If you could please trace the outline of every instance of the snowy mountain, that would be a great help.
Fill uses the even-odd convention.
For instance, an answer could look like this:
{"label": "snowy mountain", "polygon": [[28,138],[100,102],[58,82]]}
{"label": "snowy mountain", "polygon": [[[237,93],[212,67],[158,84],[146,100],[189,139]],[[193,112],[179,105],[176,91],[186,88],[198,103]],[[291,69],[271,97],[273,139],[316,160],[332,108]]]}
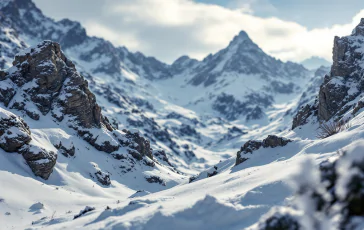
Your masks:
{"label": "snowy mountain", "polygon": [[[284,63],[266,54],[242,31],[222,50],[200,61],[183,56],[170,65],[123,47],[116,47],[103,39],[89,36],[80,23],[65,19],[57,22],[46,16],[29,0],[5,0],[0,2],[0,165],[0,199],[0,214],[5,220],[4,228],[26,229],[158,229],[162,228],[185,229],[275,229],[279,226],[300,226],[304,229],[312,229],[317,220],[303,213],[307,210],[293,201],[293,197],[304,199],[315,193],[315,186],[302,193],[297,188],[305,184],[305,176],[293,183],[293,191],[288,186],[292,174],[298,175],[315,174],[311,185],[320,184],[317,174],[327,179],[327,172],[336,174],[329,187],[317,186],[324,198],[328,196],[326,189],[334,188],[335,205],[346,208],[352,201],[339,189],[347,185],[341,181],[350,176],[342,169],[352,162],[357,165],[361,176],[360,146],[363,118],[361,96],[361,87],[364,19],[349,37],[335,38],[332,70],[324,67],[311,71],[298,64],[290,62]],[[323,227],[349,224],[356,227],[353,220],[362,214],[355,204],[344,217],[333,209],[332,203],[325,201],[327,211],[345,219],[334,224],[331,214],[321,213]],[[340,132],[321,139],[315,137],[325,123],[340,124]],[[303,159],[311,158],[314,163],[299,172]],[[354,201],[360,203],[363,197],[357,192]],[[340,158],[341,152],[346,152],[348,157]],[[320,164],[320,173],[315,167]],[[271,208],[281,206],[267,213]],[[323,211],[318,209],[311,213]]]}
{"label": "snowy mountain", "polygon": [[300,64],[301,64],[306,68],[311,70],[316,69],[322,66],[327,67],[331,66],[332,63],[323,58],[315,56],[311,57],[302,61]]}

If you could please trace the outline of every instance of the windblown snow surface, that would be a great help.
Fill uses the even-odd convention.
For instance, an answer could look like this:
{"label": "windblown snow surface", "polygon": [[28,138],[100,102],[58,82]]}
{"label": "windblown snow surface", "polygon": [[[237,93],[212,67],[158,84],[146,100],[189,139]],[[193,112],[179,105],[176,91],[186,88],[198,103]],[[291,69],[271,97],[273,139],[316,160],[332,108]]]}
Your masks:
{"label": "windblown snow surface", "polygon": [[[36,121],[16,110],[11,110],[1,103],[1,107],[23,118],[30,127],[33,145],[58,153],[57,162],[48,180],[44,180],[34,175],[20,154],[6,152],[0,149],[0,229],[188,229],[192,230],[249,229],[257,228],[257,221],[274,206],[290,205],[293,198],[293,192],[290,183],[302,169],[302,162],[311,159],[317,164],[338,155],[338,150],[350,151],[364,139],[364,112],[360,109],[344,131],[324,139],[317,139],[318,124],[310,122],[291,131],[292,117],[301,105],[314,101],[323,76],[328,70],[324,69],[318,75],[304,69],[299,76],[293,76],[289,70],[283,71],[284,63],[267,56],[242,33],[226,48],[200,62],[187,58],[179,64],[186,70],[176,73],[173,77],[162,79],[160,71],[153,73],[154,79],[149,79],[138,58],[146,62],[150,60],[138,53],[132,53],[124,48],[115,48],[108,42],[98,38],[85,37],[80,44],[70,45],[63,50],[66,56],[75,63],[77,69],[89,82],[90,89],[96,96],[104,115],[115,120],[120,129],[136,129],[150,139],[153,150],[164,150],[172,166],[157,164],[153,167],[137,163],[128,171],[128,162],[120,162],[107,153],[98,151],[78,136],[76,132],[61,122],[55,122],[50,115],[42,116]],[[31,18],[29,27],[38,32],[39,37],[31,37],[27,31],[17,31],[13,28],[1,26],[0,44],[6,52],[0,51],[0,63],[5,68],[9,68],[16,53],[43,40],[42,34],[51,31],[52,39],[56,40],[76,28],[82,30],[80,25],[67,19],[57,22],[45,17],[40,11],[20,9],[19,14],[24,23]],[[262,148],[249,155],[249,159],[235,167],[236,153],[247,140],[264,138],[270,133],[294,140],[283,147]],[[236,60],[258,60],[260,56],[266,65],[278,70],[279,74],[258,76],[231,70]],[[274,101],[262,106],[262,116],[255,119],[246,120],[244,116],[228,119],[229,112],[239,114],[239,109],[249,95],[252,99]],[[215,82],[208,86],[190,84],[196,77],[191,70],[200,70],[217,77]],[[213,105],[225,92],[235,97],[232,104],[227,103],[226,111],[213,109]],[[60,142],[67,147],[71,145],[75,146],[75,156],[66,158],[53,146]],[[111,186],[104,186],[95,179],[95,172],[111,175]],[[117,60],[118,68],[115,73],[108,73],[113,65],[112,54],[117,51],[125,55],[123,60]],[[149,183],[145,178],[161,177],[162,183]],[[15,0],[7,0],[0,3],[0,9]],[[217,174],[207,178],[207,174],[216,170]],[[0,85],[0,89],[13,87],[10,85]],[[120,148],[120,154],[126,154],[125,149]],[[190,176],[195,176],[195,180],[189,183]],[[282,91],[282,87],[293,91],[288,92]],[[252,104],[247,103],[247,110],[251,109]],[[255,52],[245,52],[247,47]],[[215,66],[214,59],[221,63]],[[222,70],[227,63],[229,68]],[[274,92],[272,85],[277,86]]]}
{"label": "windblown snow surface", "polygon": [[[179,181],[180,185],[155,193],[137,191],[142,180],[130,176],[122,177],[109,188],[103,187],[81,174],[89,172],[90,161],[98,162],[100,167],[104,167],[110,163],[108,158],[101,158],[102,153],[92,150],[80,149],[86,147],[83,141],[73,140],[78,150],[75,158],[70,159],[60,156],[54,171],[47,182],[35,178],[20,156],[14,156],[10,153],[1,152],[1,167],[0,176],[1,188],[0,211],[3,215],[1,223],[3,229],[39,229],[43,228],[52,229],[211,229],[237,229],[252,228],[262,215],[274,206],[289,203],[292,192],[288,185],[290,180],[300,169],[300,165],[305,158],[311,158],[319,163],[331,157],[336,157],[338,149],[347,150],[358,141],[362,141],[364,136],[364,113],[362,112],[351,120],[351,127],[344,131],[328,138],[317,140],[313,131],[318,127],[307,125],[294,131],[286,132],[284,136],[295,140],[284,147],[261,149],[255,152],[250,160],[234,167],[235,161],[234,157],[217,165],[221,171],[215,176],[191,183]],[[42,135],[60,135],[65,139],[68,135],[50,127],[48,123],[44,129],[31,130],[34,139],[41,139]],[[96,208],[75,219],[74,217],[87,206]],[[43,140],[42,147],[54,148],[48,140]],[[154,189],[149,186],[150,192]]]}

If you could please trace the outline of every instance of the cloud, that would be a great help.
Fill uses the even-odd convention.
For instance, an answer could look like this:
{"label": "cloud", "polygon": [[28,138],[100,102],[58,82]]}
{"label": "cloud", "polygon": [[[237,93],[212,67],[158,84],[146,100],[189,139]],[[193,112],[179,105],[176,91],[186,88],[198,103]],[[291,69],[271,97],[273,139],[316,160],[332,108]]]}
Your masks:
{"label": "cloud", "polygon": [[[273,17],[263,18],[253,15],[249,6],[249,1],[245,1],[236,8],[232,8],[195,2],[191,0],[103,0],[101,5],[99,0],[95,0],[99,4],[98,8],[91,8],[88,13],[67,15],[67,9],[57,9],[58,12],[64,12],[65,16],[82,22],[90,35],[101,36],[117,45],[123,45],[134,51],[140,51],[148,55],[154,56],[166,62],[170,63],[180,56],[185,55],[200,59],[227,46],[230,40],[241,30],[245,30],[253,40],[266,52],[283,60],[301,61],[312,56],[319,56],[331,60],[333,40],[335,35],[343,36],[349,34],[354,27],[359,23],[360,17],[364,17],[364,9],[355,15],[351,23],[334,25],[326,28],[309,29],[297,23]],[[67,0],[54,0],[55,2],[60,1],[68,7],[75,1]],[[45,5],[50,4],[48,0],[35,0],[46,9]],[[50,8],[46,13],[53,16]]]}

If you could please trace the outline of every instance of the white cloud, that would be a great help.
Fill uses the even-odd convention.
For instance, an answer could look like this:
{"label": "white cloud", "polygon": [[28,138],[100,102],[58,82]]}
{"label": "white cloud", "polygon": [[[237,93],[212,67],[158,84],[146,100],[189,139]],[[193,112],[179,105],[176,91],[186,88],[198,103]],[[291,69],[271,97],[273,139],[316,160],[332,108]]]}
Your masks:
{"label": "white cloud", "polygon": [[351,23],[310,30],[303,26],[296,23],[276,18],[261,18],[251,14],[251,10],[247,4],[240,5],[239,9],[225,8],[221,6],[198,3],[188,0],[104,0],[102,11],[94,11],[97,15],[92,18],[73,15],[73,19],[80,20],[85,26],[89,34],[103,37],[111,41],[116,45],[124,45],[133,51],[137,50],[156,57],[169,63],[182,55],[186,55],[200,59],[204,57],[209,53],[217,51],[225,47],[234,36],[241,30],[245,30],[253,40],[266,52],[280,59],[298,61],[314,56],[321,56],[331,61],[333,40],[335,35],[343,36],[349,34],[354,27],[359,23],[361,17],[364,17],[364,9],[355,15]]}

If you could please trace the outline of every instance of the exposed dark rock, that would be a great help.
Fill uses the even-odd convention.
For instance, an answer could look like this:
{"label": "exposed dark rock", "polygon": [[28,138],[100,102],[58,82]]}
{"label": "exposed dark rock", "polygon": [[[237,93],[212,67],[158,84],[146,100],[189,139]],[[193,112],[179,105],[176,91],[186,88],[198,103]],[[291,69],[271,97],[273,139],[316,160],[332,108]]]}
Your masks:
{"label": "exposed dark rock", "polygon": [[225,94],[227,93],[221,93],[215,100],[213,104],[213,109],[217,111],[221,114],[225,116],[229,120],[236,120],[239,116],[246,115],[246,119],[249,120],[254,119],[258,119],[263,118],[264,114],[260,106],[265,107],[270,106],[273,102],[273,97],[268,95],[262,94],[262,95],[254,93],[245,96],[244,101],[237,100],[233,95]]}
{"label": "exposed dark rock", "polygon": [[140,133],[136,131],[132,132],[128,130],[123,130],[124,133],[117,131],[119,132],[114,132],[114,135],[118,140],[123,147],[128,147],[128,151],[132,156],[138,160],[142,160],[145,155],[151,159],[153,159],[152,149],[150,148],[150,144],[149,140],[148,140],[143,137],[142,137]]}
{"label": "exposed dark rock", "polygon": [[241,148],[239,152],[240,152],[244,154],[248,153],[252,153],[254,151],[259,149],[262,145],[262,141],[260,141],[250,140],[246,142]]}
{"label": "exposed dark rock", "polygon": [[192,127],[191,126],[186,124],[182,124],[179,130],[179,133],[183,136],[189,136],[194,137],[198,139],[200,138],[200,134]]}
{"label": "exposed dark rock", "polygon": [[261,147],[266,148],[274,148],[280,146],[284,146],[286,145],[290,142],[292,142],[292,140],[281,137],[280,137],[273,135],[269,135],[269,136],[261,141],[250,140],[245,143],[237,153],[236,164],[234,165],[238,165],[243,162],[249,159],[248,157],[243,157],[243,153],[245,155],[248,153],[254,153],[252,152],[261,148]]}
{"label": "exposed dark rock", "polygon": [[44,149],[34,145],[24,145],[19,151],[23,156],[29,166],[35,175],[40,177],[44,179],[48,179],[53,170],[54,165],[56,164],[57,154],[51,151],[48,151]]}
{"label": "exposed dark rock", "polygon": [[355,99],[359,95],[364,92],[364,81],[362,77],[364,73],[364,69],[362,66],[364,55],[362,48],[364,43],[364,39],[361,35],[364,25],[364,19],[361,19],[360,23],[354,30],[350,36],[342,37],[335,37],[333,51],[333,62],[330,74],[325,76],[324,81],[321,85],[319,90],[318,99],[314,104],[303,106],[301,110],[297,113],[293,122],[292,128],[305,124],[308,117],[314,115],[321,121],[328,121],[335,116],[335,120],[340,120],[344,114],[353,107],[347,103]]}
{"label": "exposed dark rock", "polygon": [[[364,73],[364,68],[362,67],[363,57],[363,53],[361,47],[363,47],[364,41],[363,36],[361,35],[364,25],[364,19],[361,19],[360,24],[356,27],[351,35],[346,37],[335,37],[334,41],[333,56],[333,64],[331,68],[330,76],[326,76],[324,83],[320,88],[319,96],[318,115],[319,119],[322,120],[327,121],[339,112],[340,112],[339,116],[351,108],[343,106],[348,102],[352,100],[364,90],[364,82],[361,78]],[[356,85],[357,91],[349,93],[349,85]]]}
{"label": "exposed dark rock", "polygon": [[293,118],[292,129],[294,129],[299,126],[303,125],[307,123],[307,119],[317,111],[317,108],[313,107],[315,106],[310,105],[306,104],[308,105],[303,106]]}
{"label": "exposed dark rock", "polygon": [[[29,113],[34,113],[34,111],[29,111],[23,104],[32,101],[43,115],[52,112],[52,115],[59,120],[63,119],[65,114],[73,116],[78,123],[84,128],[100,127],[103,123],[100,107],[97,105],[95,97],[88,88],[88,83],[76,70],[74,65],[62,52],[58,43],[50,41],[45,41],[34,47],[26,50],[16,56],[13,64],[18,70],[9,74],[5,77],[9,79],[19,88],[17,93],[21,95],[21,100],[15,101],[10,107],[23,110]],[[3,99],[3,103],[7,103],[8,99]]]}
{"label": "exposed dark rock", "polygon": [[267,90],[270,90],[272,87],[272,91],[276,93],[287,94],[292,94],[295,90],[297,86],[293,83],[291,82],[287,84],[277,81],[272,81],[270,85],[270,87],[266,87]]}
{"label": "exposed dark rock", "polygon": [[170,166],[172,166],[172,164],[170,163],[168,158],[167,155],[164,150],[158,150],[153,153],[154,157],[155,157],[161,161],[167,162],[166,163]]}
{"label": "exposed dark rock", "polygon": [[75,152],[75,148],[73,144],[73,142],[71,145],[67,146],[67,147],[62,144],[62,142],[58,142],[60,143],[58,144],[53,145],[57,148],[60,153],[66,157],[74,156]]}
{"label": "exposed dark rock", "polygon": [[79,212],[80,213],[76,215],[75,214],[74,219],[76,219],[86,214],[87,213],[92,211],[96,209],[94,207],[86,206],[84,209]]}
{"label": "exposed dark rock", "polygon": [[[111,137],[111,133],[107,138],[108,139],[99,142],[98,140],[99,136],[96,134],[91,133],[89,130],[85,129],[78,129],[78,127],[73,127],[76,131],[77,129],[78,134],[86,141],[91,145],[97,149],[97,150],[102,151],[107,153],[111,153],[119,149],[120,145]],[[98,133],[101,134],[102,136],[102,133]]]}
{"label": "exposed dark rock", "polygon": [[217,169],[219,168],[216,166],[215,167],[214,165],[213,170],[212,172],[207,172],[207,177],[211,177],[217,175],[218,173]]}
{"label": "exposed dark rock", "polygon": [[228,129],[229,133],[238,133],[243,134],[246,133],[239,128],[235,126],[233,126],[233,127]]}
{"label": "exposed dark rock", "polygon": [[263,118],[264,114],[263,110],[258,106],[257,106],[249,112],[246,117],[246,119],[247,121],[252,120],[257,120]]}
{"label": "exposed dark rock", "polygon": [[[6,80],[5,78],[3,79],[0,78],[1,86],[2,86],[0,89],[0,102],[3,102],[6,107],[7,107],[9,103],[13,97],[16,93],[15,88],[15,84],[9,79]],[[3,73],[5,73],[4,71]],[[6,74],[5,75],[6,77]]]}
{"label": "exposed dark rock", "polygon": [[242,157],[240,152],[238,152],[237,155],[236,161],[235,165],[238,165],[244,162],[250,158],[248,158]]}
{"label": "exposed dark rock", "polygon": [[110,174],[108,173],[103,172],[99,170],[100,171],[98,171],[95,173],[94,174],[99,182],[103,185],[107,186],[111,185],[110,176]]}
{"label": "exposed dark rock", "polygon": [[359,101],[355,106],[352,113],[353,113],[354,116],[360,109],[364,108],[364,101]]}
{"label": "exposed dark rock", "polygon": [[12,152],[16,151],[24,145],[29,143],[31,140],[31,133],[27,124],[20,118],[12,113],[0,108],[0,147],[8,152]]}
{"label": "exposed dark rock", "polygon": [[189,179],[189,183],[191,183],[197,179],[199,177],[197,176],[191,176]]}
{"label": "exposed dark rock", "polygon": [[163,186],[166,186],[166,184],[160,177],[156,176],[152,176],[144,178],[150,183],[157,183]]}
{"label": "exposed dark rock", "polygon": [[292,142],[292,140],[286,138],[280,137],[274,135],[270,135],[265,139],[263,139],[262,144],[263,147],[266,148],[271,147],[269,148],[274,148],[280,146],[284,146],[288,144],[290,142]]}
{"label": "exposed dark rock", "polygon": [[355,98],[357,94],[352,95],[348,95],[348,91],[349,87],[345,83],[344,79],[340,77],[332,78],[326,75],[324,83],[320,88],[319,94],[318,113],[318,118],[321,120],[327,121],[335,115],[338,111],[342,109],[347,102]]}

